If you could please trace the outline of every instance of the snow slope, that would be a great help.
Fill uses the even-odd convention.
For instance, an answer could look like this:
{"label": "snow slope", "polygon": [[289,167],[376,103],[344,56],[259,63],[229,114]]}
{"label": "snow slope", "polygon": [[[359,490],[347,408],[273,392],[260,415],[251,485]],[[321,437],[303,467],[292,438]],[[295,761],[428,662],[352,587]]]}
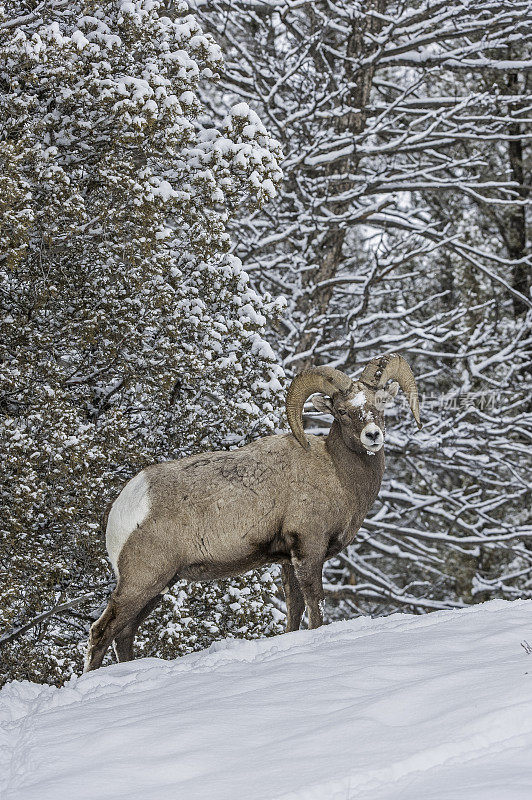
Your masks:
{"label": "snow slope", "polygon": [[427,616],[396,615],[379,619],[358,619],[259,641],[227,641],[171,663],[152,659],[109,667],[74,680],[61,689],[14,681],[0,692],[0,797],[4,800],[266,800],[530,800],[532,796],[532,659],[519,644],[523,639],[532,643],[532,601],[494,601],[465,610],[433,613]]}

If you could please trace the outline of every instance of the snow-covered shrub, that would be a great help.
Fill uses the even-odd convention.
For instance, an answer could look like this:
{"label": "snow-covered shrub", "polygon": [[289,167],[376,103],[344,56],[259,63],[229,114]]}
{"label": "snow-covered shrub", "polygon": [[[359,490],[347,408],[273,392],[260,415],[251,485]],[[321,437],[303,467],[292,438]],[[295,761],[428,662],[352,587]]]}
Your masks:
{"label": "snow-covered shrub", "polygon": [[[103,510],[127,478],[152,461],[179,457],[208,448],[223,448],[273,430],[278,415],[281,372],[261,333],[267,320],[278,313],[279,303],[252,290],[239,260],[230,254],[226,225],[232,212],[244,201],[257,206],[273,196],[279,179],[278,148],[257,117],[243,102],[235,106],[221,127],[209,122],[198,98],[198,87],[215,79],[222,67],[221,50],[180,2],[169,17],[164,3],[152,0],[34,4],[17,0],[0,9],[0,253],[2,457],[5,471],[2,488],[0,628],[11,628],[63,599],[103,584],[95,598],[65,616],[48,619],[2,653],[6,675],[60,681],[79,666],[89,611],[107,594],[110,575],[98,522]],[[238,582],[249,617],[243,614],[237,635],[245,636],[248,629],[275,630],[275,610],[264,598],[258,579]],[[195,595],[195,612],[206,617],[230,589],[209,589]],[[178,652],[193,648],[202,639],[193,622],[183,630]]]}

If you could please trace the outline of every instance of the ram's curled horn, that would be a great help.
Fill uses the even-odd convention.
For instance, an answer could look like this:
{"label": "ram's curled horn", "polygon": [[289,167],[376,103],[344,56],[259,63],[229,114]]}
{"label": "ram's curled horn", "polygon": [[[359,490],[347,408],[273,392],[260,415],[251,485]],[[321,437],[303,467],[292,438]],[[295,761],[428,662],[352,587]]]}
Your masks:
{"label": "ram's curled horn", "polygon": [[418,393],[414,376],[408,363],[401,355],[391,353],[372,359],[365,367],[359,379],[363,383],[373,390],[384,387],[387,381],[391,379],[396,380],[407,398],[418,427],[422,427],[420,417]]}
{"label": "ram's curled horn", "polygon": [[304,434],[302,415],[304,404],[310,395],[318,392],[331,397],[338,391],[347,393],[353,384],[352,379],[342,372],[332,367],[320,366],[300,373],[294,378],[287,392],[286,405],[287,419],[293,434],[304,449],[308,450],[310,446]]}

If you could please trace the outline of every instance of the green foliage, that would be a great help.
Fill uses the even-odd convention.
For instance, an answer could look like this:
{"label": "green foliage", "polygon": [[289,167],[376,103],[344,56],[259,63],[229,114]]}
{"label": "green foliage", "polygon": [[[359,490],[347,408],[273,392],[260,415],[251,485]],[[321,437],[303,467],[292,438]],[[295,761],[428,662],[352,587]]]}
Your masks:
{"label": "green foliage", "polygon": [[[11,2],[0,14],[0,373],[4,482],[2,488],[0,628],[11,628],[67,596],[71,597],[110,579],[99,523],[102,511],[127,478],[147,464],[211,448],[223,448],[271,431],[277,418],[281,371],[261,334],[267,319],[277,315],[280,305],[252,290],[237,258],[230,256],[226,225],[236,207],[244,202],[257,206],[273,195],[280,176],[277,145],[245,103],[237,105],[217,129],[205,116],[198,97],[199,84],[214,80],[222,67],[221,50],[181,5],[171,20],[160,2],[46,3]],[[65,617],[51,619],[2,654],[6,676],[59,682],[81,663],[81,646],[87,626],[90,603]],[[273,629],[275,612],[266,600],[252,600],[250,609],[253,631],[260,605],[267,630]],[[205,641],[191,623],[181,644],[163,650],[168,657]],[[198,590],[196,612],[206,613],[214,591]],[[158,653],[157,632],[153,626],[149,652]]]}

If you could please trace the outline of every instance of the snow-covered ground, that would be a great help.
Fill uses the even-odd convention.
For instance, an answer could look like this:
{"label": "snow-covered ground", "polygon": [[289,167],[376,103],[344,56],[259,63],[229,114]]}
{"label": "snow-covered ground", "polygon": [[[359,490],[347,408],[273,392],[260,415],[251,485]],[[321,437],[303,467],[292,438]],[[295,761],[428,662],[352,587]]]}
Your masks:
{"label": "snow-covered ground", "polygon": [[505,800],[532,799],[532,658],[519,643],[532,640],[532,601],[495,601],[468,609],[420,616],[396,615],[379,619],[358,619],[254,642],[227,641],[173,662],[150,659],[110,667],[73,680],[61,690],[17,681],[0,691],[0,797],[4,800],[255,800]]}

